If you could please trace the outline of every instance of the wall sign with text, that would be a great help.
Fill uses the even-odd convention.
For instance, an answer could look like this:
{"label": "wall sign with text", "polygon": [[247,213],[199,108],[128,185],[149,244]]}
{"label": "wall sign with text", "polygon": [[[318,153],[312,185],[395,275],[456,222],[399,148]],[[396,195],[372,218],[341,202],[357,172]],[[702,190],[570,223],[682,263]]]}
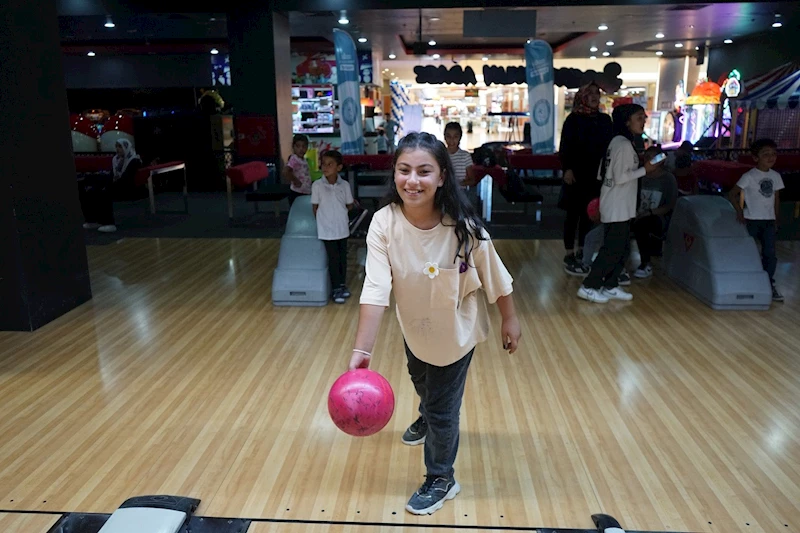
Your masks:
{"label": "wall sign with text", "polygon": [[[589,83],[594,82],[607,92],[616,92],[623,83],[619,77],[622,71],[621,66],[615,62],[607,63],[601,73],[593,70],[582,71],[571,68],[554,69],[554,85],[570,88],[578,88]],[[449,69],[443,66],[415,66],[416,83],[443,84],[476,85],[477,81],[475,73],[471,67],[463,68],[459,66],[455,66]],[[526,71],[524,66],[503,67],[486,65],[483,67],[484,83],[488,86],[495,84],[501,85],[526,83]]]}

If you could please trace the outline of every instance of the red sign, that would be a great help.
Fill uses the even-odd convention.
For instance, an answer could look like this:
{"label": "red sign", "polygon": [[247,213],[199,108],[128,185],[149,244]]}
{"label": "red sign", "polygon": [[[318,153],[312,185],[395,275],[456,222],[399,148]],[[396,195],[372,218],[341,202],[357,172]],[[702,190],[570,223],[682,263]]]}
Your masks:
{"label": "red sign", "polygon": [[275,118],[271,116],[240,116],[234,118],[234,127],[236,134],[236,144],[237,154],[242,157],[273,157],[277,156],[277,145],[276,141],[277,135]]}

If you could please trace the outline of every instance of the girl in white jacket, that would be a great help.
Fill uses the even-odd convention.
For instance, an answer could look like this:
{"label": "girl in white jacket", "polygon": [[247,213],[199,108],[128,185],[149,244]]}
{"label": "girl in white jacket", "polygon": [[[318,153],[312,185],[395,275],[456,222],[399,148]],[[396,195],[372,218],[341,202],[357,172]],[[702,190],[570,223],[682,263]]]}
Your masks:
{"label": "girl in white jacket", "polygon": [[612,116],[615,136],[610,143],[604,160],[599,171],[598,180],[602,181],[600,197],[600,215],[604,230],[604,244],[593,263],[590,272],[578,292],[578,297],[592,302],[605,303],[612,299],[631,301],[633,296],[618,287],[618,279],[626,260],[630,242],[631,220],[636,217],[637,194],[637,181],[658,166],[646,160],[642,168],[633,143],[634,139],[642,135],[647,118],[644,108],[634,104],[627,104],[615,108]]}

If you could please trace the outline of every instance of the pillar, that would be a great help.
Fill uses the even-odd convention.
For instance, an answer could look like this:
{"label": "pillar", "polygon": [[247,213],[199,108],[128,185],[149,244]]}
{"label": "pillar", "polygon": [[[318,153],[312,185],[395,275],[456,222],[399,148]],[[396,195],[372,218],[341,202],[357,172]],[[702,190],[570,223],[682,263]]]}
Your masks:
{"label": "pillar", "polygon": [[32,331],[90,299],[91,292],[69,125],[68,109],[58,30],[56,0],[4,0],[0,5],[0,19],[4,22],[0,35],[0,130],[4,134],[0,145],[0,331]]}
{"label": "pillar", "polygon": [[230,8],[227,15],[230,57],[232,106],[236,115],[251,115],[272,117],[275,121],[276,145],[276,154],[281,161],[286,161],[291,152],[292,124],[290,38],[289,19],[285,14],[270,10],[269,5],[247,2],[237,2],[235,7]]}

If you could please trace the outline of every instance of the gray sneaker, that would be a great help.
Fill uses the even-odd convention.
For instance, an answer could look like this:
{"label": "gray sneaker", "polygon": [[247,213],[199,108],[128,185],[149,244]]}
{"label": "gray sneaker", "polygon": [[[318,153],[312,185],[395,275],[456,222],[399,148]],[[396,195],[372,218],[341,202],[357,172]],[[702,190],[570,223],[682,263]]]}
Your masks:
{"label": "gray sneaker", "polygon": [[425,442],[428,427],[424,419],[420,416],[417,420],[408,427],[402,437],[402,441],[404,444],[412,446],[421,444]]}
{"label": "gray sneaker", "polygon": [[457,481],[453,478],[430,476],[426,476],[426,481],[411,497],[406,507],[407,512],[417,515],[429,515],[442,508],[445,501],[453,499],[460,491],[460,486]]}

